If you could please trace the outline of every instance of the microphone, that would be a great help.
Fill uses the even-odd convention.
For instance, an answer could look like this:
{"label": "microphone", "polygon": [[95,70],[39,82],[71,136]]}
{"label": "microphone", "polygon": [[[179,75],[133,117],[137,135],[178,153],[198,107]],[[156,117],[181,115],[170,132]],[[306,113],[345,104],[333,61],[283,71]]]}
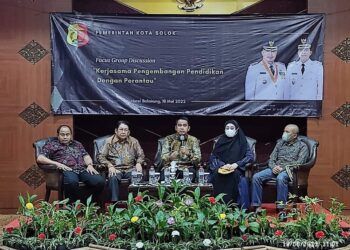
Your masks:
{"label": "microphone", "polygon": [[184,135],[180,135],[179,138],[179,139],[181,143],[181,147],[184,147],[185,145],[185,136]]}

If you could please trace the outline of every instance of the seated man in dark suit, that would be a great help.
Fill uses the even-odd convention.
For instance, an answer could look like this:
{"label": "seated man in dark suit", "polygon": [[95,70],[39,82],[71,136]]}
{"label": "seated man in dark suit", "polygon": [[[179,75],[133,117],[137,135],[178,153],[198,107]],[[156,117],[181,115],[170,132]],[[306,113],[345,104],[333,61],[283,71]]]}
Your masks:
{"label": "seated man in dark suit", "polygon": [[145,156],[143,150],[140,145],[139,141],[135,138],[130,136],[130,131],[128,122],[124,121],[118,121],[115,131],[114,135],[106,139],[105,145],[103,147],[101,153],[97,156],[99,163],[100,163],[108,167],[109,177],[109,186],[111,193],[111,202],[115,202],[119,200],[119,183],[122,178],[126,178],[130,180],[131,178],[132,169],[135,167],[138,172],[142,172],[142,164],[145,160]]}
{"label": "seated man in dark suit", "polygon": [[290,124],[285,127],[282,137],[282,140],[279,140],[270,156],[267,168],[253,175],[252,184],[252,201],[251,205],[255,208],[258,213],[261,209],[262,197],[262,188],[263,182],[276,177],[277,187],[277,202],[279,202],[277,209],[282,209],[287,200],[288,194],[288,185],[289,177],[286,170],[286,166],[295,166],[306,162],[309,153],[307,145],[298,138],[299,129],[297,125]]}
{"label": "seated man in dark suit", "polygon": [[[195,177],[195,167],[197,167],[200,162],[201,158],[201,154],[199,142],[197,138],[188,134],[190,127],[189,121],[187,117],[180,117],[176,122],[175,129],[176,133],[167,136],[164,141],[161,158],[164,163],[163,169],[169,166],[172,161],[176,161],[178,168],[177,175],[182,179],[182,171],[186,168],[193,173],[193,181]],[[161,173],[161,179],[164,180],[164,170]]]}
{"label": "seated man in dark suit", "polygon": [[41,164],[49,164],[56,165],[58,170],[59,169],[63,171],[63,179],[65,196],[72,202],[73,202],[79,199],[79,181],[85,182],[87,186],[89,186],[94,199],[102,192],[105,184],[105,180],[93,166],[93,163],[91,158],[81,143],[72,139],[72,129],[67,125],[60,125],[57,130],[57,138],[49,141],[44,145],[42,151],[36,161]]}

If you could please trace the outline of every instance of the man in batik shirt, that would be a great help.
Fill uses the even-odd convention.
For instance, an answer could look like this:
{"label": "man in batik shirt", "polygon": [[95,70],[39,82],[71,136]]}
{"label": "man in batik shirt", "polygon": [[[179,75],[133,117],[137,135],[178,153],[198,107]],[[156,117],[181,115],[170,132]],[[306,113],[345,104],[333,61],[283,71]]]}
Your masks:
{"label": "man in batik shirt", "polygon": [[49,164],[56,165],[58,170],[59,169],[63,171],[63,178],[65,195],[72,203],[80,198],[79,193],[79,181],[84,182],[88,187],[94,199],[102,192],[105,184],[105,180],[93,166],[92,159],[86,151],[81,143],[72,139],[72,129],[67,125],[61,125],[57,130],[57,138],[47,141],[36,161],[41,164]]}
{"label": "man in batik shirt", "polygon": [[115,202],[119,200],[119,186],[121,179],[131,179],[131,173],[134,166],[138,172],[142,172],[142,165],[144,161],[145,156],[143,151],[138,140],[130,135],[130,131],[128,122],[124,121],[119,121],[116,126],[114,135],[106,139],[105,145],[103,147],[101,152],[97,156],[99,163],[100,163],[108,167],[109,182],[109,186],[111,193],[111,201]]}

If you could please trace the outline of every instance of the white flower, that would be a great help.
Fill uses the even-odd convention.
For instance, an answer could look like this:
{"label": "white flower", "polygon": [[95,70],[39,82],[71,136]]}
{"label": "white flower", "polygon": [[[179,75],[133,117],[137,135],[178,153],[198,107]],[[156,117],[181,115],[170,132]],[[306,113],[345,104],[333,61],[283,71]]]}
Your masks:
{"label": "white flower", "polygon": [[204,239],[203,241],[203,245],[207,247],[209,247],[211,244],[211,240],[209,239]]}
{"label": "white flower", "polygon": [[144,244],[142,242],[138,242],[137,244],[136,242],[136,248],[140,249],[144,247]]}
{"label": "white flower", "polygon": [[179,236],[180,236],[180,235],[179,231],[175,230],[173,231],[172,231],[171,235],[173,236],[171,237]]}

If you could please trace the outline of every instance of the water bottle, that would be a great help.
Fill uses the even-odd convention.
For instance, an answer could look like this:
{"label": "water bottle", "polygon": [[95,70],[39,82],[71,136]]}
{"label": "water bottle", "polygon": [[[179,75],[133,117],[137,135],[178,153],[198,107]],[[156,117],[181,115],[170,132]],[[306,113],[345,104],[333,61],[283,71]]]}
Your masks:
{"label": "water bottle", "polygon": [[189,172],[188,168],[185,168],[183,171],[183,184],[188,185],[192,182],[191,181],[189,177]]}
{"label": "water bottle", "polygon": [[175,179],[177,168],[177,163],[176,161],[172,161],[170,165],[170,182],[171,182]]}
{"label": "water bottle", "polygon": [[155,170],[153,166],[152,165],[149,171],[149,184],[155,184]]}
{"label": "water bottle", "polygon": [[205,182],[204,177],[204,170],[202,166],[201,165],[198,171],[198,181],[199,185],[204,185]]}
{"label": "water bottle", "polygon": [[131,184],[133,185],[137,184],[138,176],[137,176],[138,174],[136,168],[134,168],[132,169],[131,178]]}
{"label": "water bottle", "polygon": [[172,173],[176,173],[177,169],[177,162],[176,161],[172,161],[170,165],[170,170]]}

